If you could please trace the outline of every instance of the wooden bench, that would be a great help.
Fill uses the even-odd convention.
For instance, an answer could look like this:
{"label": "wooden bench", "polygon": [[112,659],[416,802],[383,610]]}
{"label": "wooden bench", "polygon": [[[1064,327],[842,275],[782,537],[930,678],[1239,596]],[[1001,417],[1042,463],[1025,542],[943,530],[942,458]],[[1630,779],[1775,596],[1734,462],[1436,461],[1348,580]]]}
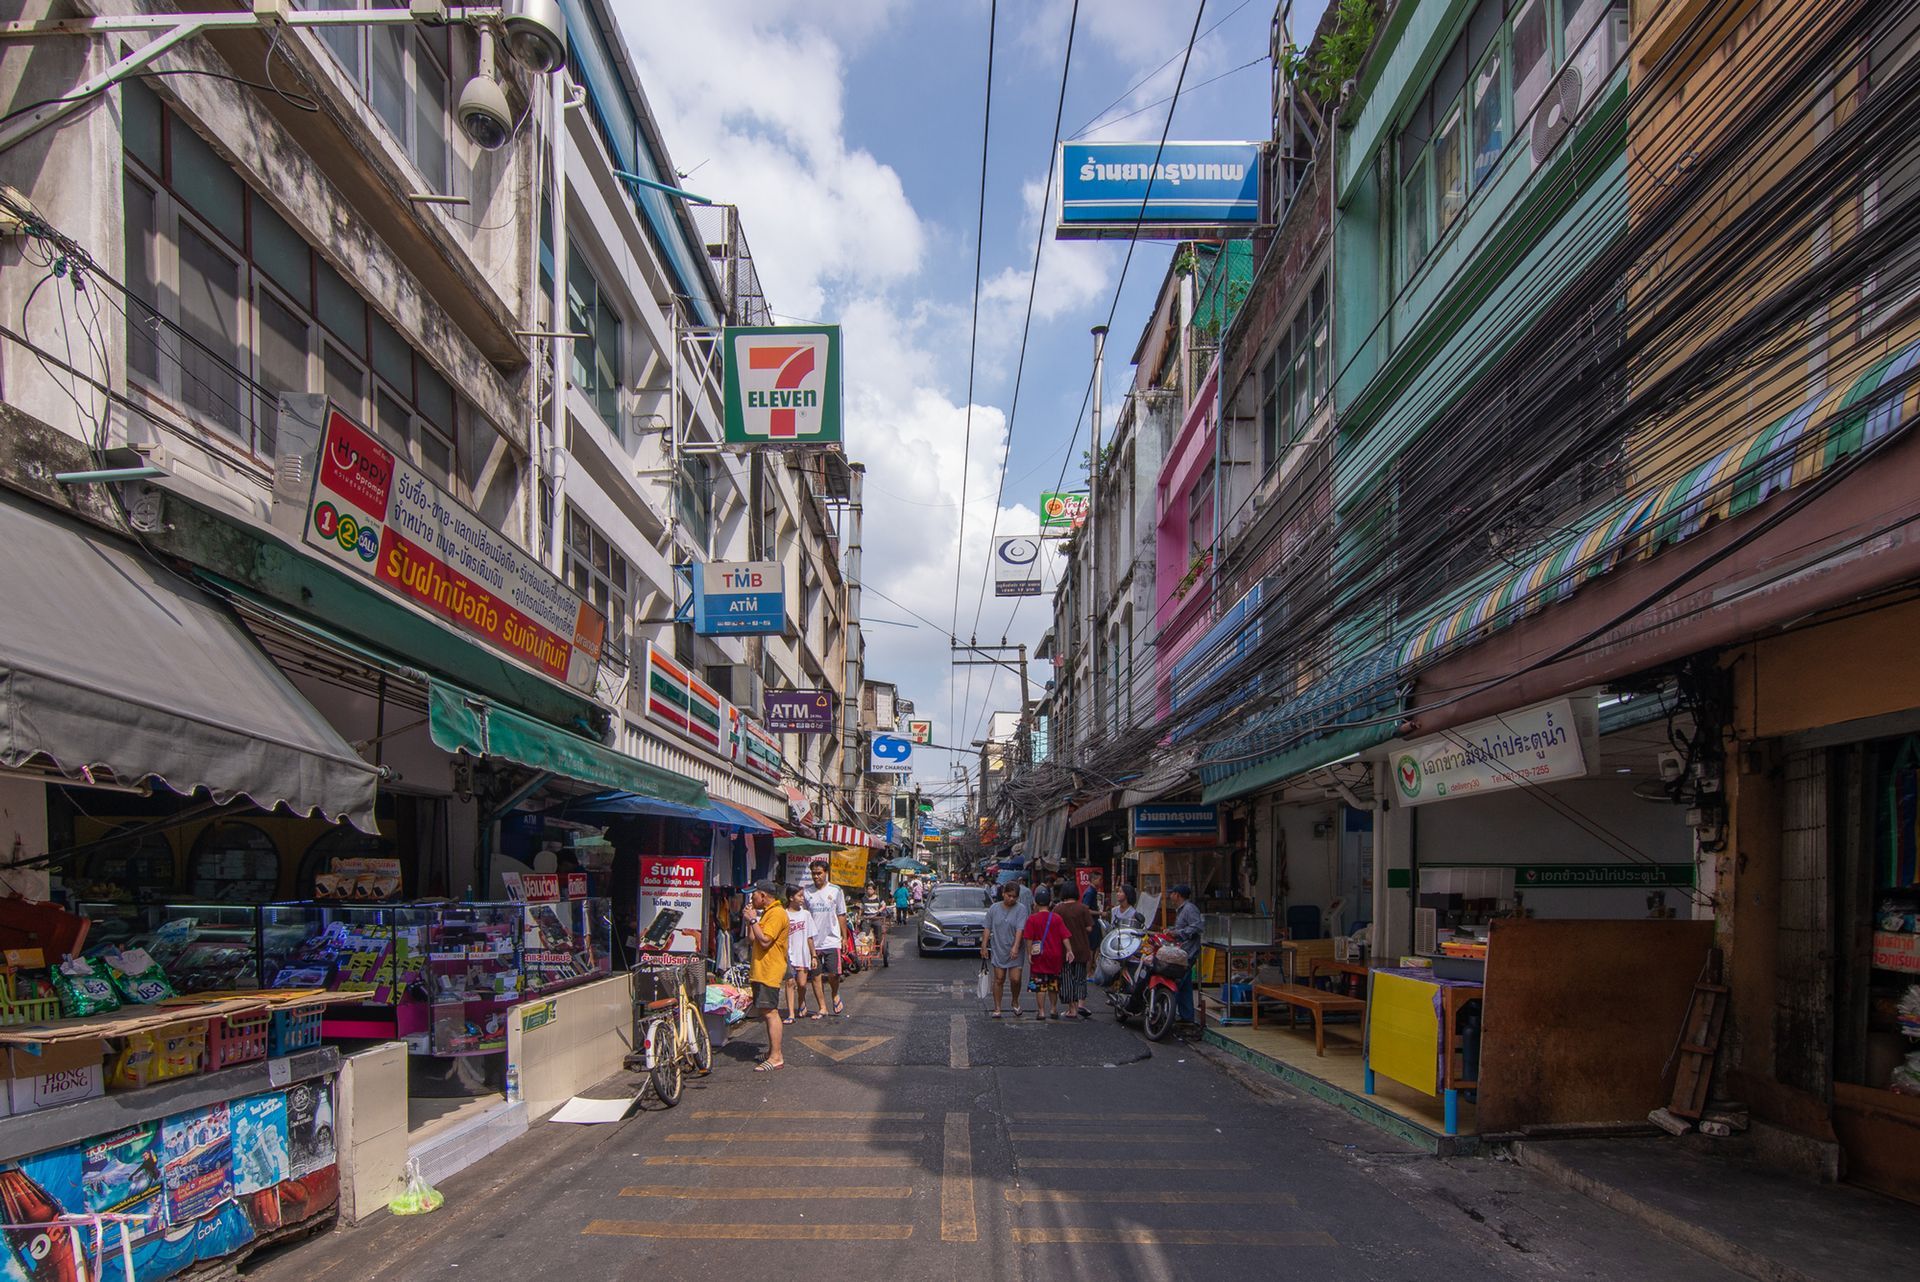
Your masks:
{"label": "wooden bench", "polygon": [[1325,1056],[1324,1017],[1326,1013],[1365,1013],[1366,1001],[1344,996],[1298,984],[1255,984],[1252,990],[1253,1003],[1253,1027],[1257,1029],[1260,1023],[1260,1000],[1265,998],[1284,1003],[1289,1009],[1289,1028],[1297,1027],[1297,1013],[1303,1010],[1312,1014],[1317,1055]]}

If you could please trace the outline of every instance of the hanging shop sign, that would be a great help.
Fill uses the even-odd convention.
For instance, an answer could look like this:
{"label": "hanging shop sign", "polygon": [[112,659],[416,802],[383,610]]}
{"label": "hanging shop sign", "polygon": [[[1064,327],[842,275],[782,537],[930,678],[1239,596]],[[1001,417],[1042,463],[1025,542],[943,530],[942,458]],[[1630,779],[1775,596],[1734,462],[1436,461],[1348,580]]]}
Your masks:
{"label": "hanging shop sign", "polygon": [[1058,534],[1077,529],[1084,524],[1088,513],[1088,492],[1042,492],[1040,499],[1040,527],[1043,533],[1051,532]]}
{"label": "hanging shop sign", "polygon": [[1617,864],[1521,865],[1514,867],[1515,889],[1583,889],[1690,887],[1695,884],[1695,866],[1690,863],[1629,863]]}
{"label": "hanging shop sign", "polygon": [[737,709],[731,709],[736,722],[733,759],[735,763],[776,784],[781,779],[783,756],[778,741],[751,719],[738,713]]}
{"label": "hanging shop sign", "polygon": [[1586,776],[1597,755],[1597,711],[1592,698],[1558,700],[1495,717],[1416,741],[1394,755],[1391,762],[1397,798],[1407,807],[1523,786],[1533,786]]}
{"label": "hanging shop sign", "polygon": [[800,327],[727,327],[724,332],[724,434],[727,445],[754,447],[837,444],[843,439],[839,326]]}
{"label": "hanging shop sign", "polygon": [[993,551],[995,596],[1000,597],[1040,596],[1042,587],[1039,557],[1040,539],[1027,536],[996,537]]}
{"label": "hanging shop sign", "polygon": [[1219,823],[1218,806],[1210,804],[1157,804],[1130,808],[1132,845],[1141,849],[1162,849],[1213,846],[1219,844]]}
{"label": "hanging shop sign", "polygon": [[1062,206],[1056,239],[1186,239],[1249,235],[1260,219],[1260,142],[1164,142],[1069,142],[1061,145]]}
{"label": "hanging shop sign", "polygon": [[931,745],[933,724],[931,720],[909,720],[907,724],[908,728],[908,738],[915,745]]}
{"label": "hanging shop sign", "polygon": [[713,690],[680,664],[648,642],[644,673],[647,684],[645,705],[648,716],[681,736],[718,755],[728,755],[722,751],[725,701]]}
{"label": "hanging shop sign", "polygon": [[764,696],[764,718],[769,730],[780,733],[814,734],[831,733],[833,729],[834,696],[831,691],[822,689],[802,689],[782,691],[767,691]]}
{"label": "hanging shop sign", "polygon": [[912,770],[913,741],[900,735],[874,734],[870,746],[869,773],[876,774],[909,775]]}
{"label": "hanging shop sign", "polygon": [[524,665],[582,691],[594,690],[606,619],[514,543],[336,409],[327,416],[302,538],[331,562],[377,582],[388,591]]}
{"label": "hanging shop sign", "polygon": [[1101,894],[1105,894],[1105,869],[1082,866],[1073,868],[1076,890],[1083,897],[1089,888]]}
{"label": "hanging shop sign", "polygon": [[702,953],[704,945],[704,908],[709,860],[701,857],[673,857],[642,855],[638,859],[638,929],[644,933],[662,909],[676,909],[681,913],[667,947],[669,953],[692,955]]}
{"label": "hanging shop sign", "polygon": [[715,563],[696,566],[692,578],[692,622],[696,633],[705,636],[728,635],[781,635],[785,628],[784,568],[778,562]]}
{"label": "hanging shop sign", "polygon": [[844,888],[863,889],[866,883],[869,858],[866,849],[844,849],[831,853],[829,863],[829,882]]}

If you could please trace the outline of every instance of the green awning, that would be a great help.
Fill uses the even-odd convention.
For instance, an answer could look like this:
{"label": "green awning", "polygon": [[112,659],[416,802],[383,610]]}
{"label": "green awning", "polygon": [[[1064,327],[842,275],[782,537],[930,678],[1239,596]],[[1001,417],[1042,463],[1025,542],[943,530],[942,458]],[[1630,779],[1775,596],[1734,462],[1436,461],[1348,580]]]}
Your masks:
{"label": "green awning", "polygon": [[811,838],[798,836],[775,837],[774,848],[780,853],[805,855],[830,853],[839,849],[836,845]]}
{"label": "green awning", "polygon": [[434,743],[446,751],[503,758],[524,766],[588,784],[640,794],[687,806],[705,806],[708,801],[705,786],[699,781],[647,763],[560,728],[525,715],[438,680],[429,678],[429,728]]}
{"label": "green awning", "polygon": [[1202,795],[1202,804],[1233,799],[1284,782],[1294,777],[1374,747],[1394,737],[1395,726],[1388,722],[1381,724],[1364,724],[1337,730],[1325,736],[1299,744],[1206,787]]}

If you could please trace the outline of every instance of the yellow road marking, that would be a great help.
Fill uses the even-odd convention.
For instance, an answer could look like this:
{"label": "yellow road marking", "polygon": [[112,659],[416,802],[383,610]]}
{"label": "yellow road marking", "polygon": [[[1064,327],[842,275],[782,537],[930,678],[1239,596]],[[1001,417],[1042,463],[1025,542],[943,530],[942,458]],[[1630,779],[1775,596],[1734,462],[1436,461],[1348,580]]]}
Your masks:
{"label": "yellow road marking", "polygon": [[953,1014],[950,1020],[950,1067],[956,1069],[966,1069],[970,1067],[970,1057],[965,1016],[961,1014]]}
{"label": "yellow road marking", "polygon": [[620,1190],[621,1197],[663,1198],[689,1200],[744,1201],[769,1200],[903,1200],[912,1196],[911,1186],[845,1186],[765,1187],[644,1185],[627,1187]]}
{"label": "yellow road marking", "polygon": [[897,1241],[909,1239],[913,1231],[912,1225],[695,1223],[605,1220],[593,1220],[582,1231],[583,1235],[715,1241],[728,1240],[766,1240]]}
{"label": "yellow road marking", "polygon": [[1149,1246],[1239,1246],[1262,1247],[1289,1246],[1338,1246],[1329,1234],[1316,1231],[1255,1231],[1167,1229],[1112,1229],[1088,1227],[1016,1227],[1011,1230],[1013,1240],[1020,1244],[1119,1244]]}
{"label": "yellow road marking", "polygon": [[1021,1189],[1006,1189],[1003,1196],[1011,1204],[1116,1204],[1193,1205],[1221,1204],[1294,1206],[1296,1201],[1293,1194],[1268,1192],[1121,1191],[1088,1191]]}
{"label": "yellow road marking", "polygon": [[1171,1123],[1176,1122],[1203,1122],[1207,1120],[1204,1115],[1185,1113],[1084,1113],[1062,1112],[1018,1112],[1007,1114],[1010,1120],[1021,1122],[1078,1122],[1082,1121],[1105,1122],[1137,1121]]}
{"label": "yellow road marking", "polygon": [[1016,1158],[1017,1165],[1024,1169],[1100,1170],[1120,1168],[1126,1169],[1183,1170],[1249,1170],[1249,1164],[1242,1161],[1199,1159],[1168,1159],[1146,1158],[1103,1159],[1057,1158]]}
{"label": "yellow road marking", "polygon": [[893,1039],[889,1036],[847,1037],[799,1036],[795,1040],[836,1062],[842,1062],[853,1056],[873,1049]]}
{"label": "yellow road marking", "polygon": [[978,1227],[975,1204],[969,1115],[964,1112],[948,1112],[945,1118],[945,1125],[941,1201],[942,1240],[950,1242],[973,1242],[978,1240]]}
{"label": "yellow road marking", "polygon": [[1150,1136],[1126,1133],[1070,1132],[1016,1132],[1010,1137],[1017,1142],[1081,1143],[1129,1143],[1149,1148],[1164,1145],[1190,1145],[1216,1142],[1216,1137]]}
{"label": "yellow road marking", "polygon": [[697,1119],[750,1119],[920,1121],[925,1119],[925,1114],[921,1112],[806,1111],[800,1110],[696,1110],[691,1115]]}
{"label": "yellow road marking", "polygon": [[846,1167],[907,1167],[917,1164],[911,1155],[862,1155],[812,1156],[743,1154],[722,1156],[648,1155],[641,1160],[644,1165],[677,1165],[727,1167],[837,1168]]}
{"label": "yellow road marking", "polygon": [[694,1132],[670,1133],[665,1138],[666,1142],[690,1142],[713,1141],[736,1142],[777,1142],[862,1143],[870,1141],[923,1141],[926,1137],[925,1132],[905,1131],[871,1132],[862,1134],[803,1132],[729,1132]]}

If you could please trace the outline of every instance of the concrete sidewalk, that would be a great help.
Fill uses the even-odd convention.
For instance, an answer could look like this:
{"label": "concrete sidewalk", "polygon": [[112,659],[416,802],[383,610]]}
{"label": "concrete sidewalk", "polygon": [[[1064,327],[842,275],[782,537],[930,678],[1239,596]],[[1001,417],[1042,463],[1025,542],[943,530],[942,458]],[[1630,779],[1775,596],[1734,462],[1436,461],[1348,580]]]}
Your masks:
{"label": "concrete sidewalk", "polygon": [[1861,1278],[1911,1276],[1915,1266],[1914,1244],[1920,1241],[1920,1207],[1847,1186],[1826,1185],[1766,1171],[1665,1137],[1660,1138],[1527,1141],[1515,1146],[1516,1157],[1529,1171],[1583,1193],[1727,1267],[1765,1282],[1858,1282]]}

